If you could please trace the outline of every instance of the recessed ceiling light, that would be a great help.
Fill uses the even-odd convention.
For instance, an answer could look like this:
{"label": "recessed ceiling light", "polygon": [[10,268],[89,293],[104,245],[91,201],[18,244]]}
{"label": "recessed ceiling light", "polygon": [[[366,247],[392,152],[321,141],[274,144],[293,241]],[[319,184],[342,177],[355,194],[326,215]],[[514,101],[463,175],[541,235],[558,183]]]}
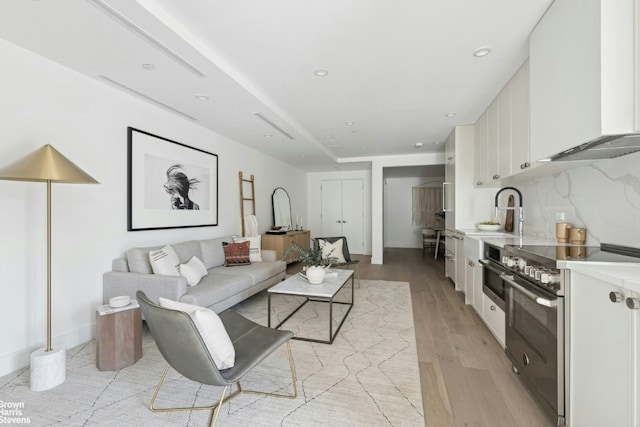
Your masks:
{"label": "recessed ceiling light", "polygon": [[155,65],[148,63],[144,63],[146,64],[142,64],[142,68],[146,70],[151,71],[155,70]]}
{"label": "recessed ceiling light", "polygon": [[442,142],[439,141],[436,141],[436,142],[431,143],[434,145],[438,145]]}
{"label": "recessed ceiling light", "polygon": [[491,48],[487,46],[486,46],[476,49],[473,53],[473,55],[476,57],[483,57],[487,55],[491,52]]}
{"label": "recessed ceiling light", "polygon": [[450,113],[446,113],[445,116],[446,117],[455,117],[456,115],[456,113],[454,112],[448,112]]}
{"label": "recessed ceiling light", "polygon": [[360,146],[361,150],[366,150],[367,148],[367,146],[361,146],[361,148]]}
{"label": "recessed ceiling light", "polygon": [[418,148],[423,146],[424,144],[421,142],[417,142],[416,144],[415,142],[415,147],[417,147]]}
{"label": "recessed ceiling light", "polygon": [[349,126],[351,126],[355,124],[355,122],[351,121],[346,121],[345,124]]}
{"label": "recessed ceiling light", "polygon": [[268,139],[272,138],[274,136],[270,134],[265,134],[264,137]]}
{"label": "recessed ceiling light", "polygon": [[195,97],[197,100],[204,101],[209,100],[209,96],[202,94],[196,94]]}
{"label": "recessed ceiling light", "polygon": [[317,69],[314,71],[314,75],[321,77],[327,76],[329,72],[325,69]]}

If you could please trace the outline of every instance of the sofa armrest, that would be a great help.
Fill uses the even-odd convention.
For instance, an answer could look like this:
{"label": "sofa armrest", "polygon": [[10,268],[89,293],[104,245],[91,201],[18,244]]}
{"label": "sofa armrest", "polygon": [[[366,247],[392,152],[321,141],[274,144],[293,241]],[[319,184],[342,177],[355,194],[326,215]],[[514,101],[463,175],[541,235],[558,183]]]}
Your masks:
{"label": "sofa armrest", "polygon": [[263,261],[277,261],[277,255],[275,250],[263,249],[261,251],[261,256]]}
{"label": "sofa armrest", "polygon": [[112,271],[103,274],[103,303],[107,304],[112,297],[123,295],[129,295],[132,299],[136,299],[136,291],[141,290],[153,301],[157,303],[159,296],[177,301],[187,292],[187,283],[185,278],[180,276],[170,276],[150,274]]}

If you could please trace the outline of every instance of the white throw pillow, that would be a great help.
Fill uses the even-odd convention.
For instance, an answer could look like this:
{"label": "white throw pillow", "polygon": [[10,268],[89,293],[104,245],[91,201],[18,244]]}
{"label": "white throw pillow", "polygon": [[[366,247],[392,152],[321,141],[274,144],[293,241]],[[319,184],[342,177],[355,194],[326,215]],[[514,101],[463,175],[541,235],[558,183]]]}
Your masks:
{"label": "white throw pillow", "polygon": [[345,263],[346,261],[343,254],[343,240],[341,239],[333,243],[327,241],[319,238],[319,246],[322,251],[323,258],[327,258],[331,257],[336,258],[338,263]]}
{"label": "white throw pillow", "polygon": [[174,249],[169,244],[159,250],[149,252],[149,258],[153,273],[156,274],[172,276],[179,276],[179,267],[180,261]]}
{"label": "white throw pillow", "polygon": [[202,261],[197,258],[198,257],[193,256],[186,264],[179,264],[179,272],[180,276],[185,277],[189,286],[193,286],[197,285],[204,276],[208,274],[208,272]]}
{"label": "white throw pillow", "polygon": [[218,369],[227,369],[233,367],[235,363],[235,350],[226,330],[221,320],[217,314],[210,309],[190,304],[175,301],[160,297],[159,302],[161,307],[184,312],[188,314],[193,320],[197,329],[201,336]]}
{"label": "white throw pillow", "polygon": [[250,243],[250,262],[262,262],[261,251],[261,235],[257,236],[243,237],[234,237],[234,243],[239,243],[247,241],[251,242]]}

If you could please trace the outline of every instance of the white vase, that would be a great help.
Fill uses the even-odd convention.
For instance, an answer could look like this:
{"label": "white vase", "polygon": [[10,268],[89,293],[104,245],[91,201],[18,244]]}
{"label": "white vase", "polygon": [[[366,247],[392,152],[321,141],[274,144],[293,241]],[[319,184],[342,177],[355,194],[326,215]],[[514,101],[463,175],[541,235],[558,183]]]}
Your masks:
{"label": "white vase", "polygon": [[311,266],[306,269],[306,275],[307,279],[310,284],[321,284],[325,276],[325,268],[318,266]]}

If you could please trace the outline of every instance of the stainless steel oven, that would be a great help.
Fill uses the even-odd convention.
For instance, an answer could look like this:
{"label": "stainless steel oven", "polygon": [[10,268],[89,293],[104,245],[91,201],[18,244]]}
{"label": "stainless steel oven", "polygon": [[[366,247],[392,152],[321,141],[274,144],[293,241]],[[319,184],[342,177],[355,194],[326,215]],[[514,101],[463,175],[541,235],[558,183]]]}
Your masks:
{"label": "stainless steel oven", "polygon": [[505,309],[505,283],[501,275],[504,271],[509,271],[503,267],[501,263],[502,255],[501,256],[502,249],[486,243],[484,244],[485,249],[484,253],[485,259],[479,260],[479,261],[483,266],[483,293],[487,295],[494,303],[504,311]]}
{"label": "stainless steel oven", "polygon": [[565,406],[564,337],[564,298],[546,290],[515,274],[502,273],[502,277],[506,284],[505,314],[506,322],[506,351],[512,362],[514,372],[520,373],[549,413],[558,417],[558,425],[564,425]]}

